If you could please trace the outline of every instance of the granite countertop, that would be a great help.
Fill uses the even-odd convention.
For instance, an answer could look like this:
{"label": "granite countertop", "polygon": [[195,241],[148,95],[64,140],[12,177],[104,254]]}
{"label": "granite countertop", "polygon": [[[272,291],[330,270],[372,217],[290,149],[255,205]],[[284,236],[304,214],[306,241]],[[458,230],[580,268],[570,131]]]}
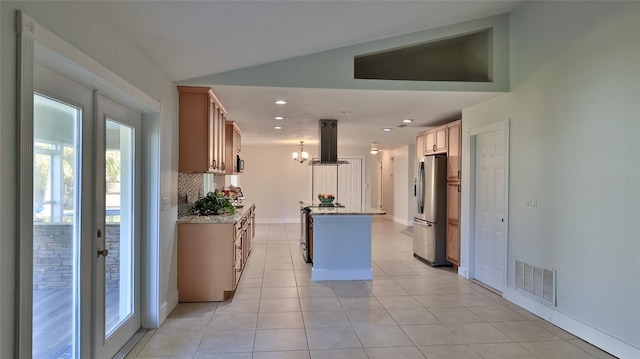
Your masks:
{"label": "granite countertop", "polygon": [[177,224],[184,223],[191,223],[214,224],[233,224],[238,222],[250,209],[253,205],[253,203],[246,203],[243,208],[236,208],[236,211],[234,215],[228,214],[220,215],[200,216],[190,215],[181,217],[177,219]]}
{"label": "granite countertop", "polygon": [[337,207],[313,207],[309,209],[311,215],[385,215],[386,212],[377,209],[366,207],[345,207],[341,208]]}

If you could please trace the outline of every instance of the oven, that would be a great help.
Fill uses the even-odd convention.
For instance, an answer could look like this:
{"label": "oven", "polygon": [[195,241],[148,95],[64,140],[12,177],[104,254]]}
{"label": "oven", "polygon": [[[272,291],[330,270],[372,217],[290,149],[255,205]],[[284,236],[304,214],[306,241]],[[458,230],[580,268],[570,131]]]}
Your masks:
{"label": "oven", "polygon": [[339,203],[323,204],[305,203],[300,200],[300,245],[304,261],[307,263],[313,263],[313,219],[310,213],[313,208],[324,208],[328,207],[333,208],[343,208],[346,206]]}

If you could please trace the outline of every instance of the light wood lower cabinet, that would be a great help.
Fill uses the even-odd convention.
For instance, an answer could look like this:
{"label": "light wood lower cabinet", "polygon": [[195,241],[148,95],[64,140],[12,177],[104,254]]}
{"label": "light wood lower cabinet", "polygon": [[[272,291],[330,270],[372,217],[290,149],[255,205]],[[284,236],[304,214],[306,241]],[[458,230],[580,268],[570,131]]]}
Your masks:
{"label": "light wood lower cabinet", "polygon": [[251,244],[255,231],[255,208],[253,204],[247,212],[235,223],[214,224],[206,223],[178,223],[178,255],[177,282],[180,302],[224,301],[236,288],[251,249]]}

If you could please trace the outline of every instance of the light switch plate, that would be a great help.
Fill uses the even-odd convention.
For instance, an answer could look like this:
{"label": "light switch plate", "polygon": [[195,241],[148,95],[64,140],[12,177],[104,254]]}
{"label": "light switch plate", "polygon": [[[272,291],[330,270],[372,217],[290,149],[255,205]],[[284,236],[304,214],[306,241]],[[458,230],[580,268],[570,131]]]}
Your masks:
{"label": "light switch plate", "polygon": [[165,211],[169,209],[170,205],[170,199],[166,197],[163,197],[162,200],[162,211]]}
{"label": "light switch plate", "polygon": [[537,198],[530,198],[525,200],[525,208],[530,209],[536,209],[537,207]]}

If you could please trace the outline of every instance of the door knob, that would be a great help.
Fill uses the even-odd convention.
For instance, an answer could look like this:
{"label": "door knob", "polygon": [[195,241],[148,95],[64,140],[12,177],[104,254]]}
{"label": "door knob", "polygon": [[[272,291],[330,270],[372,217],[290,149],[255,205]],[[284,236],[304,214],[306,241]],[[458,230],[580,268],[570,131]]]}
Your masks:
{"label": "door knob", "polygon": [[106,249],[101,249],[103,250],[98,249],[97,252],[97,257],[100,257],[102,255],[104,257],[106,257],[108,255],[109,251]]}

